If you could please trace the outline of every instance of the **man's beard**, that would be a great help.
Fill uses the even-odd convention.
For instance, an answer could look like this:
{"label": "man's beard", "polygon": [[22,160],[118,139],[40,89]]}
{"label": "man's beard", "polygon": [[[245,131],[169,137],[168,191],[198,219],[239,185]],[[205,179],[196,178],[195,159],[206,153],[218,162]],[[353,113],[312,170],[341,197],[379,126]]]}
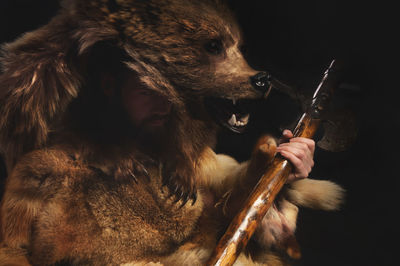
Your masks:
{"label": "man's beard", "polygon": [[165,148],[168,146],[167,142],[170,141],[171,127],[171,119],[168,118],[163,124],[159,124],[155,125],[152,121],[146,121],[139,126],[134,127],[134,135],[135,141],[140,149],[144,150],[146,153],[151,154],[158,156],[165,152]]}

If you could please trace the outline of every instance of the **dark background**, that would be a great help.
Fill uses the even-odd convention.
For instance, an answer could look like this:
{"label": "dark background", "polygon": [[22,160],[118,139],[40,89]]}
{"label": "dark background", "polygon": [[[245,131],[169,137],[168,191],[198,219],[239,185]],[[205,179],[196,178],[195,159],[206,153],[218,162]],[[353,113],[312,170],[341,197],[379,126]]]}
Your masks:
{"label": "dark background", "polygon": [[[399,227],[396,217],[399,187],[400,168],[397,164],[399,119],[398,98],[398,83],[395,79],[398,71],[395,60],[395,35],[399,33],[395,23],[394,7],[380,3],[370,4],[360,1],[317,1],[260,0],[244,1],[236,0],[230,2],[236,12],[246,40],[248,61],[254,68],[269,71],[275,76],[306,94],[315,89],[330,61],[335,58],[346,63],[345,83],[353,89],[341,95],[338,101],[355,115],[359,136],[346,151],[333,153],[317,148],[315,155],[316,164],[311,174],[312,178],[332,180],[342,185],[347,191],[346,202],[341,211],[331,213],[302,209],[299,216],[297,235],[304,257],[295,265],[396,265]],[[256,105],[257,114],[253,116],[247,132],[240,136],[222,131],[218,151],[230,153],[239,160],[248,158],[251,147],[259,134],[268,131],[279,135],[279,130],[296,120],[301,111],[300,107],[293,99],[274,91],[265,102]],[[57,9],[57,1],[51,0],[30,1],[26,0],[2,0],[0,4],[0,42],[11,41],[23,32],[34,29],[47,22]],[[316,139],[323,133],[319,132]]]}

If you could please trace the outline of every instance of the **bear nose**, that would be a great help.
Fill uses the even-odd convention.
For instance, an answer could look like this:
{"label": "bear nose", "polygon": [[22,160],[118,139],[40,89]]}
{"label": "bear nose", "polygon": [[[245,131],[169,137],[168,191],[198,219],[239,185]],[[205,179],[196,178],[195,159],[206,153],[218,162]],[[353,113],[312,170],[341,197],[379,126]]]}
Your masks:
{"label": "bear nose", "polygon": [[255,75],[249,78],[253,87],[263,93],[265,93],[270,86],[270,82],[271,76],[266,72],[260,72]]}

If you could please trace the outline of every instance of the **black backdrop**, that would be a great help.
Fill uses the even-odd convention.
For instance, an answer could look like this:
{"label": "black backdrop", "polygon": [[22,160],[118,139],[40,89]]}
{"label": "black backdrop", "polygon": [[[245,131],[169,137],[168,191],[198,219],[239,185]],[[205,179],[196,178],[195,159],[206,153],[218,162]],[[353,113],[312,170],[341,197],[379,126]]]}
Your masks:
{"label": "black backdrop", "polygon": [[[358,137],[351,147],[343,152],[332,153],[317,148],[315,156],[316,164],[311,174],[311,178],[327,179],[335,181],[347,189],[346,203],[341,211],[330,213],[302,209],[299,216],[297,236],[302,248],[303,258],[295,265],[395,265],[399,228],[396,216],[400,172],[397,162],[398,101],[395,89],[399,87],[396,78],[394,34],[396,34],[393,7],[358,1],[311,0],[307,1],[272,0],[259,0],[243,1],[235,0],[230,2],[236,12],[244,33],[247,46],[247,58],[251,65],[257,69],[268,70],[277,77],[305,92],[315,89],[323,72],[333,58],[341,59],[347,62],[346,82],[356,89],[342,99],[357,116]],[[248,132],[240,136],[222,131],[217,149],[231,154],[242,161],[249,156],[250,148],[258,135],[266,131],[278,134],[281,127],[287,125],[300,114],[299,106],[287,96],[274,92],[266,102],[257,105],[257,112],[250,124]],[[20,34],[47,22],[57,8],[57,1],[51,0],[1,0],[0,5],[0,42],[11,41]]]}

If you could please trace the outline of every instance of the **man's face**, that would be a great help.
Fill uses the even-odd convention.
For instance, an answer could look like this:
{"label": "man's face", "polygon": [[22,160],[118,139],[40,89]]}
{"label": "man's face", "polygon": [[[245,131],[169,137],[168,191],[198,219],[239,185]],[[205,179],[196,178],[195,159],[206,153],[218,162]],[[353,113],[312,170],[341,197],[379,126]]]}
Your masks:
{"label": "man's face", "polygon": [[147,131],[155,131],[161,129],[168,121],[171,110],[171,104],[165,97],[154,92],[146,88],[139,80],[136,75],[132,73],[128,73],[122,84],[121,90],[122,104],[125,110],[128,114],[134,126]]}

